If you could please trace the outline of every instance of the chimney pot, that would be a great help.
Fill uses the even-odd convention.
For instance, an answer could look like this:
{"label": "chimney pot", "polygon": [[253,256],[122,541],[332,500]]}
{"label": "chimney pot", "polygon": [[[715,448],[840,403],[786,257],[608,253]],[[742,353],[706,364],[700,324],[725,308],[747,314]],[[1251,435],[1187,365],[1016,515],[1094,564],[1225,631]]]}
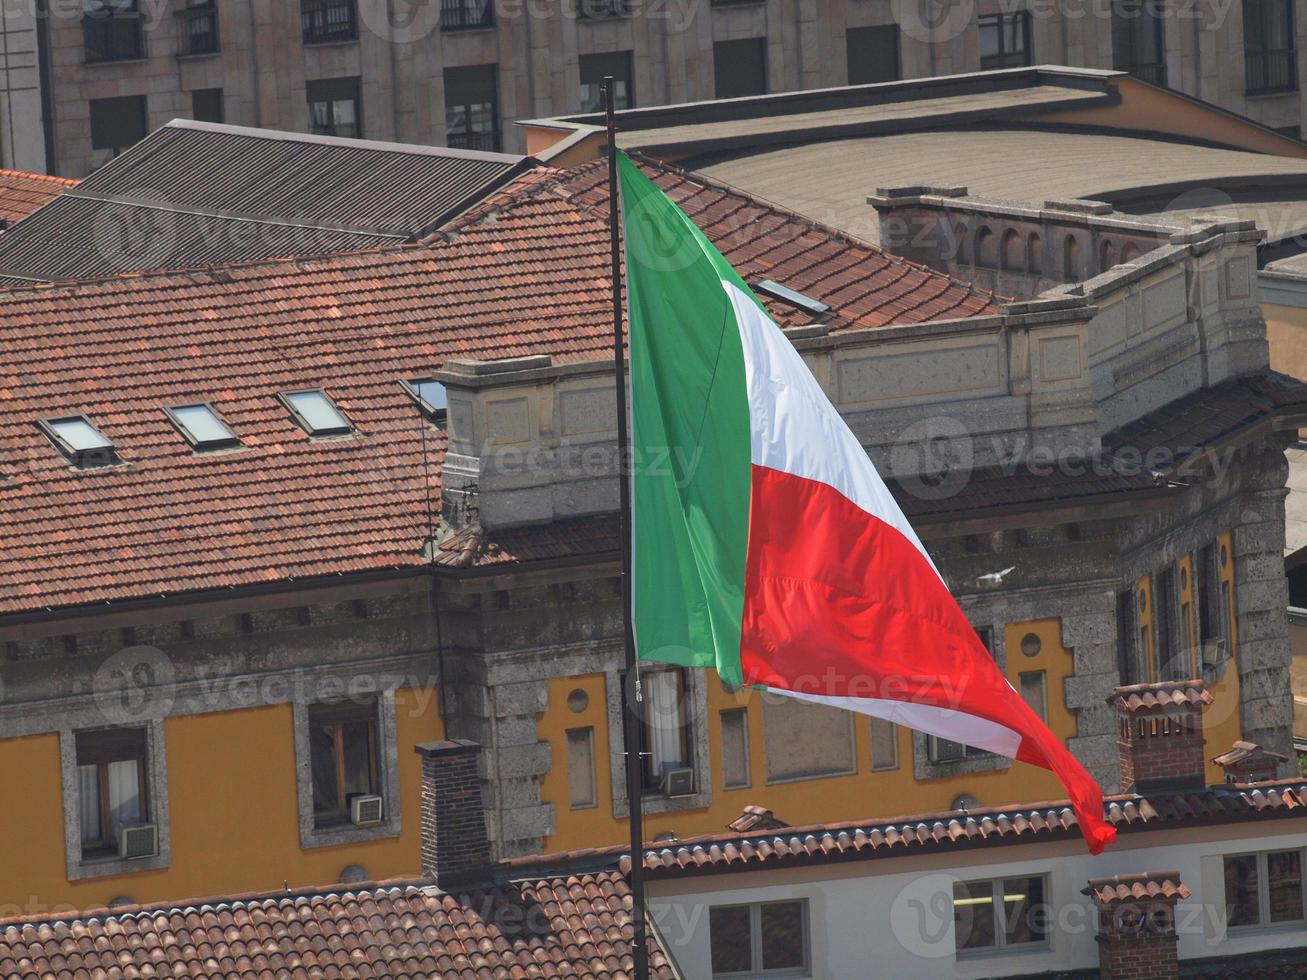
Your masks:
{"label": "chimney pot", "polygon": [[492,863],[477,763],[480,752],[478,743],[459,739],[415,745],[415,751],[422,757],[421,819],[421,868],[423,875],[434,880],[439,887],[446,890],[484,878]]}
{"label": "chimney pot", "polygon": [[1083,892],[1091,896],[1098,911],[1099,926],[1098,935],[1101,980],[1124,980],[1128,978],[1147,977],[1151,980],[1168,980],[1179,977],[1177,941],[1175,926],[1175,904],[1191,895],[1176,871],[1115,876],[1090,880]]}
{"label": "chimney pot", "polygon": [[1226,784],[1244,784],[1274,780],[1277,776],[1280,765],[1287,762],[1288,758],[1282,754],[1269,751],[1257,744],[1245,741],[1236,741],[1229,750],[1211,759],[1212,763],[1224,768]]}
{"label": "chimney pot", "polygon": [[1213,701],[1200,679],[1125,686],[1116,689],[1108,701],[1117,711],[1121,788],[1123,792],[1149,793],[1200,789],[1205,786],[1205,767],[1202,710]]}

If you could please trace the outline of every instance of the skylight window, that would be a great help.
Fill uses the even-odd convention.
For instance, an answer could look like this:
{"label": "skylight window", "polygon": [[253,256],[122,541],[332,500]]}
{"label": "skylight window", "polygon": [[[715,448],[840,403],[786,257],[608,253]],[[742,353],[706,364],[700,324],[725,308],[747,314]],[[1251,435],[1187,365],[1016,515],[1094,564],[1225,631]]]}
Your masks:
{"label": "skylight window", "polygon": [[230,447],[240,445],[240,441],[233,431],[225,424],[212,407],[204,403],[165,408],[166,414],[190,444],[197,450],[206,450]]}
{"label": "skylight window", "polygon": [[43,421],[38,424],[59,450],[76,465],[83,467],[111,465],[120,461],[113,443],[101,433],[87,417],[79,415]]}
{"label": "skylight window", "polygon": [[814,316],[820,316],[830,311],[830,306],[814,298],[771,280],[763,280],[756,283],[754,287],[757,291],[802,310]]}
{"label": "skylight window", "polygon": [[294,392],[284,393],[281,397],[300,425],[312,436],[322,436],[348,433],[353,431],[353,426],[325,393],[319,390],[305,390]]}
{"label": "skylight window", "polygon": [[417,403],[424,416],[437,424],[443,424],[447,416],[448,405],[445,385],[430,378],[420,378],[401,381],[401,385]]}

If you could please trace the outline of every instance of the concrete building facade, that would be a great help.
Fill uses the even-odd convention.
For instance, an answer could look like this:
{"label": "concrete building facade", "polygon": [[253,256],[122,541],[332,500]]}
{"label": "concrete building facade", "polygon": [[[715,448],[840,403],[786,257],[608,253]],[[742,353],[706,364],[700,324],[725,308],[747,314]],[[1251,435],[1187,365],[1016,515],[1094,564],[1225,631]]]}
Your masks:
{"label": "concrete building facade", "polygon": [[[513,121],[598,108],[598,81],[607,73],[618,78],[624,108],[1046,64],[1125,70],[1297,136],[1304,122],[1300,80],[1307,71],[1307,0],[1047,0],[971,0],[942,4],[927,0],[685,0],[386,0],[135,0],[125,4],[45,0],[38,24],[4,25],[7,96],[1,101],[5,165],[36,168],[48,144],[50,172],[79,178],[140,137],[175,117],[421,143],[522,151],[526,141]],[[42,100],[33,59],[43,44],[46,56]]]}

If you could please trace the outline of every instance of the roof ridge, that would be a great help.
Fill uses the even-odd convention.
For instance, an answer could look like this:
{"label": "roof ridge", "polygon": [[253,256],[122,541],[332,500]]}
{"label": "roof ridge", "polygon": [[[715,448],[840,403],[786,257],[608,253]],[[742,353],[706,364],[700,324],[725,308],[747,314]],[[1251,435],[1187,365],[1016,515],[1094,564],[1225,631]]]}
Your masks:
{"label": "roof ridge", "polygon": [[541,166],[522,173],[475,205],[439,227],[418,242],[429,247],[446,242],[462,231],[483,222],[488,216],[505,210],[562,183],[563,175],[568,174],[573,170]]}

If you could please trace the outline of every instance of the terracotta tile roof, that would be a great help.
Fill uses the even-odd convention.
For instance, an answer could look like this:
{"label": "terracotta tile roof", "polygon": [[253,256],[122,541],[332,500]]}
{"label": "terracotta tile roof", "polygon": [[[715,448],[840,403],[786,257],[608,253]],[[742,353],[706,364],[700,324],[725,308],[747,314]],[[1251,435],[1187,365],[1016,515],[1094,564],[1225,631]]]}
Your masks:
{"label": "terracotta tile roof", "polygon": [[790,825],[786,822],[776,817],[772,810],[758,805],[748,805],[743,810],[741,814],[727,825],[729,830],[740,833],[784,829]]}
{"label": "terracotta tile roof", "polygon": [[1132,712],[1143,710],[1163,709],[1184,706],[1204,706],[1212,703],[1213,698],[1200,679],[1133,685],[1119,688],[1107,699],[1107,703]]}
{"label": "terracotta tile roof", "polygon": [[[111,910],[60,917],[0,921],[0,976],[68,978],[194,977],[451,978],[565,977],[616,980],[631,973],[630,889],[623,875],[609,871],[509,883],[456,895],[440,893],[422,881],[390,882],[337,891],[317,890]],[[651,945],[652,975],[659,980],[672,980],[673,971],[656,941]]]}
{"label": "terracotta tile roof", "polygon": [[1190,897],[1190,891],[1180,880],[1178,871],[1148,872],[1130,875],[1120,875],[1089,880],[1083,894],[1091,895],[1098,904],[1109,904],[1160,897],[1166,899],[1186,899]]}
{"label": "terracotta tile roof", "polygon": [[1288,756],[1268,750],[1256,743],[1240,740],[1233,743],[1230,749],[1214,757],[1210,760],[1213,764],[1223,766],[1231,766],[1251,760],[1267,759],[1277,763],[1288,762]]}
{"label": "terracotta tile roof", "polygon": [[[732,871],[767,865],[882,858],[958,847],[993,846],[1044,840],[1073,839],[1079,835],[1077,821],[1068,801],[1058,801],[932,814],[921,814],[883,820],[850,822],[749,833],[725,833],[684,839],[664,846],[650,846],[645,853],[645,866],[653,876]],[[1296,779],[1250,786],[1223,786],[1183,793],[1110,796],[1105,803],[1105,818],[1122,832],[1159,830],[1169,826],[1203,825],[1250,819],[1307,816],[1307,783]]]}
{"label": "terracotta tile roof", "polygon": [[0,169],[0,221],[11,224],[23,219],[68,188],[77,185],[78,181],[29,172]]}
{"label": "terracotta tile roof", "polygon": [[[428,502],[438,503],[445,436],[420,420],[398,379],[420,377],[453,358],[499,359],[548,353],[559,364],[607,358],[610,341],[608,230],[597,168],[525,174],[426,245],[0,291],[0,451],[0,614],[419,566],[429,534]],[[750,277],[778,277],[833,304],[841,327],[993,310],[992,297],[711,184],[650,166],[650,172],[693,212]],[[124,465],[74,471],[37,428],[37,420],[85,412],[116,445]],[[277,392],[310,387],[324,388],[359,429],[354,437],[311,441],[276,400]],[[245,444],[240,450],[195,454],[170,424],[162,408],[208,400]],[[522,560],[589,547],[576,526],[570,539],[525,536],[507,546]],[[483,551],[463,536],[439,553],[455,567]]]}

